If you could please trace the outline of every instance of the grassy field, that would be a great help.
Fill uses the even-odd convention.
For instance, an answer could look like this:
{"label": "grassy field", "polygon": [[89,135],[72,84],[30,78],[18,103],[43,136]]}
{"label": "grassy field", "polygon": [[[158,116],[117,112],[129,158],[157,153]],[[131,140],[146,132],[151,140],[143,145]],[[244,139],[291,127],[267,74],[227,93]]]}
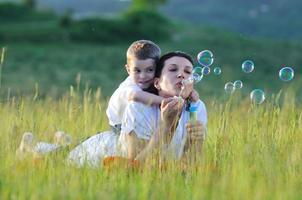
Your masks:
{"label": "grassy field", "polygon": [[[74,145],[85,138],[98,132],[108,130],[108,123],[105,114],[108,98],[117,86],[127,75],[124,69],[126,49],[132,41],[121,43],[75,43],[57,38],[61,33],[54,29],[56,22],[51,22],[37,32],[31,23],[15,26],[0,25],[0,31],[9,31],[7,35],[23,38],[19,31],[25,29],[35,40],[37,34],[44,42],[29,43],[25,42],[0,42],[0,48],[5,46],[7,50],[1,70],[0,105],[0,159],[0,199],[158,199],[301,199],[302,175],[302,110],[301,103],[302,95],[301,62],[302,43],[276,40],[248,38],[239,34],[231,33],[206,27],[195,27],[188,25],[177,26],[170,40],[158,42],[163,52],[178,50],[186,51],[195,57],[200,50],[209,49],[213,51],[215,59],[212,69],[217,66],[222,67],[222,74],[218,77],[212,73],[195,86],[207,106],[209,118],[208,134],[199,163],[184,170],[177,163],[163,171],[151,166],[141,172],[134,172],[121,169],[114,171],[95,170],[86,168],[78,169],[66,165],[64,155],[53,155],[39,165],[35,165],[31,159],[21,162],[16,159],[15,151],[19,144],[22,134],[26,131],[32,131],[40,141],[51,141],[56,130],[64,130],[74,137]],[[266,94],[266,101],[257,107],[250,104],[249,94],[253,88],[263,89]],[[292,66],[296,72],[292,82],[282,82],[278,77],[278,72],[281,66]],[[224,83],[237,80],[243,80],[243,89],[235,92],[231,98],[224,93]],[[255,63],[255,70],[249,74],[242,73],[241,64],[245,59],[252,59]],[[45,41],[44,34],[54,33],[49,41]]]}
{"label": "grassy field", "polygon": [[[301,199],[302,176],[302,110],[301,105],[295,103],[295,95],[289,91],[285,91],[281,94],[269,99],[259,106],[253,106],[248,99],[237,93],[227,101],[205,100],[209,114],[208,135],[204,145],[202,159],[196,166],[191,166],[186,170],[180,169],[178,163],[162,171],[151,167],[141,172],[133,172],[125,170],[107,171],[84,168],[80,169],[67,166],[62,155],[55,155],[39,165],[34,165],[30,159],[24,162],[18,161],[15,156],[15,151],[20,141],[21,135],[26,131],[32,131],[39,140],[51,141],[54,132],[58,130],[64,130],[73,136],[75,144],[82,139],[99,131],[103,131],[108,129],[105,113],[106,102],[99,91],[86,90],[83,95],[72,89],[57,101],[47,97],[41,99],[29,97],[17,98],[10,98],[0,103],[1,127],[0,153],[1,157],[0,174],[0,199],[137,199],[281,199]],[[280,101],[284,102],[281,107]]]}

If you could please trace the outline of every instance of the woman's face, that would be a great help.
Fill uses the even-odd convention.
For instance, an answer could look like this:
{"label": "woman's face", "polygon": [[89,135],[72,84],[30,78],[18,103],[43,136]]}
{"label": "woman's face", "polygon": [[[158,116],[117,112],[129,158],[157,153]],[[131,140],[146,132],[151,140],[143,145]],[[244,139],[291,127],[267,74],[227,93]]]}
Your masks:
{"label": "woman's face", "polygon": [[159,95],[166,98],[169,97],[178,96],[180,95],[184,98],[190,97],[189,96],[193,89],[193,84],[187,85],[182,92],[181,91],[183,86],[182,82],[184,79],[188,79],[191,74],[192,74],[193,66],[191,62],[185,58],[177,56],[175,56],[166,60],[164,64],[160,78],[156,78],[154,82],[155,86],[158,90],[159,91]]}

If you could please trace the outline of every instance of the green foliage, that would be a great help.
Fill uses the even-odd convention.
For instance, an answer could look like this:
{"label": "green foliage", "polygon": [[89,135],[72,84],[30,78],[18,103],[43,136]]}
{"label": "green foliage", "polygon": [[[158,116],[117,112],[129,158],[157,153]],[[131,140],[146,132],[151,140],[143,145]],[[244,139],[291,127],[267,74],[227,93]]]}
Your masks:
{"label": "green foliage", "polygon": [[112,43],[125,41],[127,38],[127,24],[125,24],[123,20],[117,19],[118,20],[106,19],[86,19],[84,20],[78,21],[72,22],[72,23],[69,30],[70,30],[70,36],[72,40],[78,41],[99,42]]}
{"label": "green foliage", "polygon": [[0,17],[1,21],[5,21],[3,20],[10,21],[21,20],[22,18],[26,17],[27,14],[31,12],[27,7],[19,5],[17,5],[10,3],[3,3],[5,4],[0,4]]}
{"label": "green foliage", "polygon": [[0,24],[0,40],[5,41],[23,41],[38,42],[61,41],[71,41],[111,43],[123,42],[128,43],[139,38],[153,39],[158,40],[166,40],[170,38],[173,27],[172,23],[167,19],[155,11],[149,10],[137,10],[128,12],[119,17],[111,18],[97,18],[85,19],[77,21],[73,21],[68,13],[61,17],[53,16],[50,14],[37,12],[25,6],[10,4],[2,4],[0,7],[0,19],[3,18],[4,23]]}
{"label": "green foliage", "polygon": [[0,41],[15,41],[40,42],[61,41],[66,39],[66,31],[62,29],[58,26],[58,21],[57,17],[52,12],[46,11],[40,12],[33,9],[28,6],[22,4],[2,3],[0,6],[0,22],[1,20],[0,29]]}
{"label": "green foliage", "polygon": [[72,12],[70,9],[69,11],[65,11],[65,12],[60,18],[59,23],[62,28],[66,28],[70,26],[72,21],[72,16],[71,18]]}
{"label": "green foliage", "polygon": [[2,25],[9,22],[15,22],[34,21],[38,21],[53,20],[55,17],[53,13],[44,11],[45,12],[40,12],[36,11],[29,7],[25,5],[22,5],[10,3],[0,3],[0,20],[2,24],[0,25]]}
{"label": "green foliage", "polygon": [[167,2],[167,0],[133,0],[132,3],[131,8],[129,9],[138,10],[146,10],[150,9],[155,10],[159,7],[158,6],[163,4]]}
{"label": "green foliage", "polygon": [[131,11],[127,12],[123,15],[127,25],[130,34],[133,35],[133,38],[143,38],[152,40],[163,40],[163,41],[170,38],[175,28],[171,21],[170,21],[165,17],[158,13],[158,12],[150,10],[134,10],[136,11]]}
{"label": "green foliage", "polygon": [[166,40],[170,38],[171,32],[174,29],[170,21],[156,12],[148,10],[140,10],[138,11],[133,11],[125,13],[121,18],[111,19],[89,19],[78,21],[73,22],[70,29],[70,35],[72,40],[79,41],[102,42],[109,43],[124,42],[128,43],[134,40],[141,38],[159,40]]}
{"label": "green foliage", "polygon": [[27,7],[31,9],[34,9],[36,6],[36,0],[23,0],[23,4]]}
{"label": "green foliage", "polygon": [[32,22],[24,22],[18,23],[16,22],[12,24],[8,24],[0,26],[0,40],[4,41],[25,42],[23,41],[30,42],[42,42],[44,43],[56,41],[61,41],[68,40],[68,34],[65,30],[60,28],[58,25],[58,21],[54,20],[55,21],[51,21],[39,22],[40,21]]}
{"label": "green foliage", "polygon": [[134,40],[141,38],[159,40],[166,40],[170,38],[173,26],[169,20],[155,12],[147,10],[142,11],[133,11],[125,13],[122,18],[110,19],[104,19],[100,18],[96,19],[89,19],[78,21],[73,22],[70,28],[70,35],[72,40],[79,41],[99,42],[108,43],[124,42],[128,43]]}

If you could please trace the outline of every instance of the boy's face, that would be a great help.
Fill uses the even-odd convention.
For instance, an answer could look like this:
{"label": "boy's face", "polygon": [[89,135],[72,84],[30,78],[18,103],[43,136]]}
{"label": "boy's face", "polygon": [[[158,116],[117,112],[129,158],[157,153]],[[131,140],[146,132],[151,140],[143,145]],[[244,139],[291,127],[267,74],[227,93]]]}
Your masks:
{"label": "boy's face", "polygon": [[143,89],[147,89],[151,84],[153,84],[155,72],[155,69],[156,65],[154,60],[152,59],[138,60],[140,59],[131,59],[127,65],[126,66],[127,71],[129,75],[138,86]]}

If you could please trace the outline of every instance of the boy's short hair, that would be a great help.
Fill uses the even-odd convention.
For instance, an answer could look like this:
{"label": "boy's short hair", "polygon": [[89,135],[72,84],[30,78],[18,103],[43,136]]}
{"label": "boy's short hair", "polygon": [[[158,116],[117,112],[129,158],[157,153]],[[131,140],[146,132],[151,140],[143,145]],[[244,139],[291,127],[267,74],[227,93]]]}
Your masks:
{"label": "boy's short hair", "polygon": [[161,53],[161,51],[158,45],[157,46],[154,42],[147,40],[140,40],[133,42],[130,46],[127,51],[126,58],[127,56],[127,63],[128,63],[134,58],[141,60],[149,59],[153,59],[156,63],[158,61]]}

